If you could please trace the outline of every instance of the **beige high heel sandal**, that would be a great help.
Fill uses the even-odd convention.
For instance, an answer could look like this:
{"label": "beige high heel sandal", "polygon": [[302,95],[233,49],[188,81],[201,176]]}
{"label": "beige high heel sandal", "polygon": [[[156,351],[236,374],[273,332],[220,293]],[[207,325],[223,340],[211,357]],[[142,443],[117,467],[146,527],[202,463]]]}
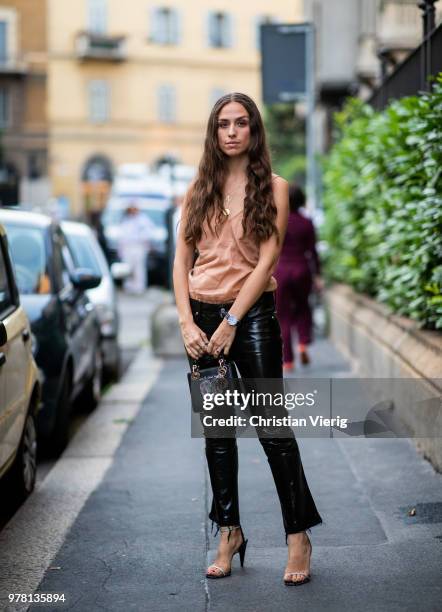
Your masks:
{"label": "beige high heel sandal", "polygon": [[231,567],[234,554],[239,554],[241,566],[243,568],[245,555],[248,539],[245,539],[241,526],[221,526],[219,529],[221,533],[228,532],[228,540],[230,537],[230,533],[236,529],[240,529],[243,541],[239,547],[232,555],[230,564],[230,568],[227,572],[221,567],[215,564],[211,564],[207,569],[215,568],[221,572],[220,574],[214,574],[206,573],[206,578],[211,579],[219,579],[231,576]]}

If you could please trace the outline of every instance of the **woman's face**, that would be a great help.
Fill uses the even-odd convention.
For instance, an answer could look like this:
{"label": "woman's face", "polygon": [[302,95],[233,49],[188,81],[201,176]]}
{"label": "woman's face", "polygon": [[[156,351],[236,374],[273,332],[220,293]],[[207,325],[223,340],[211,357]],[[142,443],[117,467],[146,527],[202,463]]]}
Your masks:
{"label": "woman's face", "polygon": [[237,102],[228,102],[221,110],[218,116],[218,143],[221,150],[229,157],[234,157],[246,153],[248,150],[250,142],[250,120],[248,112],[243,105]]}

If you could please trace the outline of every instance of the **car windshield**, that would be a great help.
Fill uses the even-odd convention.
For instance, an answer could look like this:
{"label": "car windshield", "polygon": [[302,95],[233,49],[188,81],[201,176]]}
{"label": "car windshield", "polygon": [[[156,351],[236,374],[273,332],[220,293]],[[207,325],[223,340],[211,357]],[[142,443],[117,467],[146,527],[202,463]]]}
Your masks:
{"label": "car windshield", "polygon": [[45,245],[45,234],[42,228],[20,225],[5,223],[7,233],[9,248],[15,272],[16,280],[20,294],[47,294],[51,293],[51,284],[48,269],[47,253]]}
{"label": "car windshield", "polygon": [[94,274],[98,275],[102,274],[99,263],[90,240],[87,236],[65,233],[68,243],[70,247],[75,266],[78,268],[89,268]]}
{"label": "car windshield", "polygon": [[[158,227],[164,227],[166,222],[165,214],[165,210],[153,208],[139,208],[140,214],[146,217],[154,223]],[[103,214],[102,221],[103,225],[119,225],[123,218],[124,213],[124,209],[120,208],[109,208]]]}

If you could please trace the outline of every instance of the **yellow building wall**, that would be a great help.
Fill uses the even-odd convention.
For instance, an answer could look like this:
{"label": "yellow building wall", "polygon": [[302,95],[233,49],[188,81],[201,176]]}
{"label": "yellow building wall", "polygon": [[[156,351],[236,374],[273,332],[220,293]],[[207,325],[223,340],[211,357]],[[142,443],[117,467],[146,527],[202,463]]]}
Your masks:
{"label": "yellow building wall", "polygon": [[[127,162],[151,162],[165,153],[173,153],[185,163],[197,164],[200,158],[205,128],[210,109],[210,93],[213,88],[248,93],[260,104],[260,59],[255,43],[255,20],[257,15],[269,15],[281,22],[301,21],[301,0],[256,0],[242,3],[232,0],[206,3],[201,0],[175,0],[171,2],[149,2],[137,0],[108,0],[108,35],[126,35],[127,59],[119,63],[102,61],[79,61],[74,54],[76,34],[87,28],[86,1],[48,0],[48,34],[49,54],[48,77],[48,114],[50,129],[50,166],[54,195],[69,197],[73,215],[83,212],[80,178],[85,164],[92,155],[106,155],[114,166]],[[178,45],[163,46],[149,42],[151,12],[154,6],[165,6],[178,9],[181,17],[181,39]],[[105,79],[110,85],[110,118],[102,125],[91,124],[88,115],[88,82],[93,79]],[[227,12],[233,17],[233,48],[213,49],[208,46],[207,15],[209,10]],[[176,123],[164,124],[158,121],[157,90],[160,84],[170,84],[176,87]]]}

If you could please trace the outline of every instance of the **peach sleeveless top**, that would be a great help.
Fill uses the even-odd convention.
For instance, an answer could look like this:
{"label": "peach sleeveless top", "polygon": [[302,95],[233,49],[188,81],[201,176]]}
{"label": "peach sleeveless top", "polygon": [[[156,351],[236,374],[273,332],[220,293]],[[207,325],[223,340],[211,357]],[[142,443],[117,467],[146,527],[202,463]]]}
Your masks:
{"label": "peach sleeveless top", "polygon": [[[213,233],[209,230],[208,222],[204,220],[202,236],[196,246],[199,254],[194,266],[189,272],[188,281],[190,298],[210,303],[225,303],[234,301],[246,279],[256,266],[259,258],[259,247],[252,237],[246,236],[242,239],[243,231],[242,227],[243,207],[239,210],[232,211],[218,229],[218,237],[215,232],[215,221],[212,222]],[[276,289],[277,284],[276,280],[272,275],[264,291],[272,291]]]}

